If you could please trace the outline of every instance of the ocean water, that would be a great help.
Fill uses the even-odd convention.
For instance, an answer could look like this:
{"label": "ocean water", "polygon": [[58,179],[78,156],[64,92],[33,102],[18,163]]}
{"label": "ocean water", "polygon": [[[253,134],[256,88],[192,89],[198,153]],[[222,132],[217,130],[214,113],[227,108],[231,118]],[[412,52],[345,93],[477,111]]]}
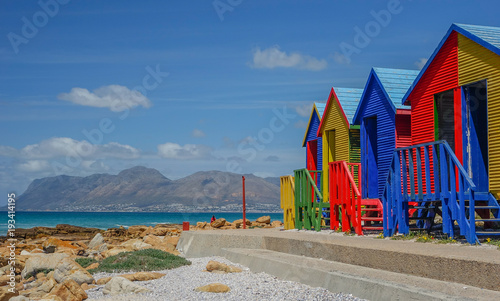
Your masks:
{"label": "ocean water", "polygon": [[[15,212],[15,224],[16,228],[30,228],[39,226],[54,227],[58,224],[68,224],[78,226],[105,229],[122,226],[127,227],[134,225],[139,225],[154,226],[157,224],[180,224],[185,221],[194,224],[200,221],[205,221],[209,222],[213,214],[217,218],[224,218],[230,222],[242,218],[242,213],[227,212],[219,213],[212,213],[208,212],[198,213],[182,213],[160,212]],[[283,213],[247,213],[246,218],[250,220],[254,220],[262,216],[267,215],[271,216],[271,221],[277,220],[283,221]],[[6,236],[9,217],[7,212],[0,212],[0,236]]]}

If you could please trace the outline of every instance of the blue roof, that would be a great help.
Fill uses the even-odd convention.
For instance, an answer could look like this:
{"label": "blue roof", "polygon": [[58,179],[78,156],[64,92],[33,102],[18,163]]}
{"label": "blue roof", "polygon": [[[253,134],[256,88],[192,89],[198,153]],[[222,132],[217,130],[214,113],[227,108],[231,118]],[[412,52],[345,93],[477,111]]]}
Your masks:
{"label": "blue roof", "polygon": [[459,24],[453,23],[449,31],[454,30],[463,35],[474,41],[495,53],[500,55],[500,28],[498,27],[483,26],[475,25]]}
{"label": "blue roof", "polygon": [[349,124],[353,124],[353,118],[355,114],[361,97],[364,89],[342,88],[337,88],[333,87],[335,92],[349,123]]}
{"label": "blue roof", "polygon": [[361,102],[357,109],[353,119],[353,124],[359,124],[360,122],[358,115],[369,86],[372,79],[376,81],[382,90],[385,96],[390,102],[392,108],[396,113],[396,109],[409,109],[409,107],[402,104],[402,99],[405,94],[419,73],[419,70],[394,69],[386,68],[376,68],[374,67],[370,73],[363,93]]}
{"label": "blue roof", "polygon": [[392,69],[386,68],[373,68],[373,72],[376,76],[381,84],[381,88],[385,91],[387,95],[396,109],[404,109],[409,107],[402,105],[402,99],[405,94],[419,73],[419,70]]}
{"label": "blue roof", "polygon": [[500,27],[495,27],[475,25],[459,24],[453,23],[448,31],[422,69],[419,74],[402,99],[403,104],[407,99],[417,84],[420,79],[426,71],[428,67],[435,57],[452,32],[455,31],[459,33],[500,56]]}
{"label": "blue roof", "polygon": [[322,103],[316,102],[314,104],[316,107],[318,111],[319,115],[319,116],[320,121],[322,117],[326,106],[326,103]]}

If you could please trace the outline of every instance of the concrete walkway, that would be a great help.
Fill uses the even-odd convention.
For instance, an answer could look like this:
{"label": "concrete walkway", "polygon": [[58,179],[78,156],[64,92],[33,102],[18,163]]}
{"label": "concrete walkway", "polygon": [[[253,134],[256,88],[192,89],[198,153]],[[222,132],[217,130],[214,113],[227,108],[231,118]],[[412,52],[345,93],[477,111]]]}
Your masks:
{"label": "concrete walkway", "polygon": [[345,236],[339,233],[270,229],[184,231],[177,247],[186,257],[223,256],[234,262],[247,266],[253,271],[271,274],[283,279],[297,281],[314,286],[321,286],[335,292],[348,292],[358,297],[375,300],[500,300],[500,250],[491,246],[474,246],[426,243],[385,239],[376,239],[372,237]]}

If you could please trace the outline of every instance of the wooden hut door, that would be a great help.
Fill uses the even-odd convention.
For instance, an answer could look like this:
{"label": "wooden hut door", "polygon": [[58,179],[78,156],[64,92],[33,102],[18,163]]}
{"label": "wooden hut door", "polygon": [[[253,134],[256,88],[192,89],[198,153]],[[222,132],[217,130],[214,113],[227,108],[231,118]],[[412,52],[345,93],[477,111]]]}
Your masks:
{"label": "wooden hut door", "polygon": [[336,161],[335,150],[336,145],[335,144],[336,140],[335,142],[336,135],[335,134],[335,130],[329,130],[331,131],[327,131],[328,155],[328,162],[326,163],[334,162]]}
{"label": "wooden hut door", "polygon": [[434,103],[435,107],[435,140],[446,140],[454,152],[455,150],[455,136],[454,103],[454,90],[449,90],[444,92],[436,94]]}
{"label": "wooden hut door", "polygon": [[487,98],[487,93],[486,80],[468,85],[463,86],[463,97],[465,100],[465,104],[464,133],[464,167],[469,174],[477,188],[478,192],[489,192],[488,169],[488,121]]}
{"label": "wooden hut door", "polygon": [[378,198],[378,178],[377,155],[377,118],[376,117],[368,117],[363,119],[362,126],[362,166],[361,168],[362,172],[362,193],[364,198]]}
{"label": "wooden hut door", "polygon": [[317,140],[311,140],[307,142],[307,169],[310,170],[317,170]]}

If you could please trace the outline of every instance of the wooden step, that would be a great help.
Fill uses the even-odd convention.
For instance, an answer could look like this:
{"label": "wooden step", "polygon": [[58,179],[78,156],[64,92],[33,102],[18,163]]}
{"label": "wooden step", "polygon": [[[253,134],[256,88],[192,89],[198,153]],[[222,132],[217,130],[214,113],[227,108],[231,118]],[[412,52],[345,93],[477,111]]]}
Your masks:
{"label": "wooden step", "polygon": [[362,229],[365,230],[383,230],[383,227],[381,226],[362,226]]}
{"label": "wooden step", "polygon": [[476,231],[476,236],[500,236],[500,231],[496,232],[484,231]]}
{"label": "wooden step", "polygon": [[361,211],[377,211],[381,213],[383,212],[383,210],[379,208],[362,208]]}
{"label": "wooden step", "polygon": [[476,222],[500,222],[500,218],[493,218],[491,219],[475,219]]}
{"label": "wooden step", "polygon": [[380,206],[382,205],[380,200],[378,199],[362,199],[361,201],[361,205],[367,205]]}
{"label": "wooden step", "polygon": [[[475,209],[500,209],[499,207],[495,206],[482,206],[476,205],[475,207],[474,205]],[[470,206],[468,205],[466,205],[465,208],[470,208]]]}
{"label": "wooden step", "polygon": [[361,217],[361,220],[364,221],[383,221],[383,218],[381,217]]}

